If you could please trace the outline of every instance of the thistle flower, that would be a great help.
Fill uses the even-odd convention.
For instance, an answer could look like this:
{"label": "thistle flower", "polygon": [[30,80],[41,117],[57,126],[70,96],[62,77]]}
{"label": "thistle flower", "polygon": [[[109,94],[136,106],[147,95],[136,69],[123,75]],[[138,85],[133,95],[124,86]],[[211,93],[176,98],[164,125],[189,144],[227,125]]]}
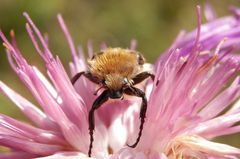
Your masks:
{"label": "thistle flower", "polygon": [[[130,158],[171,159],[204,158],[236,158],[240,156],[240,149],[224,144],[209,141],[215,137],[240,132],[240,105],[239,101],[240,91],[239,63],[240,57],[237,53],[240,42],[240,9],[231,8],[233,15],[217,19],[210,8],[206,8],[206,15],[209,22],[200,26],[200,7],[197,11],[198,19],[198,28],[190,33],[182,31],[172,45],[158,60],[155,64],[155,80],[147,82],[139,87],[145,91],[148,101],[147,116],[141,139],[137,147],[133,149],[124,145],[128,143],[133,143],[138,134],[140,102],[137,98],[126,98],[122,100],[109,101],[97,111],[96,117],[95,139],[93,147],[93,158],[99,158],[123,159]],[[0,158],[9,158],[22,159],[33,158],[56,159],[78,159],[86,158],[89,144],[88,123],[88,112],[95,98],[93,92],[97,89],[96,85],[81,77],[73,87],[69,78],[59,58],[53,56],[48,46],[47,40],[40,32],[28,15],[23,13],[27,20],[26,29],[36,49],[46,64],[48,79],[34,66],[29,64],[21,54],[12,31],[10,43],[1,31],[0,34],[5,46],[9,62],[12,68],[21,80],[31,92],[42,109],[41,110],[22,96],[0,81],[0,91],[12,100],[21,111],[32,121],[33,125],[22,122],[0,113],[0,145],[8,147],[13,151],[5,154],[0,154]],[[70,64],[70,70],[72,76],[79,72],[87,69],[82,49],[76,50],[70,35],[60,14],[58,20],[65,35],[71,51],[72,57]],[[92,56],[93,50],[89,44],[88,49],[88,55]],[[129,49],[135,49],[136,44],[133,40]]]}

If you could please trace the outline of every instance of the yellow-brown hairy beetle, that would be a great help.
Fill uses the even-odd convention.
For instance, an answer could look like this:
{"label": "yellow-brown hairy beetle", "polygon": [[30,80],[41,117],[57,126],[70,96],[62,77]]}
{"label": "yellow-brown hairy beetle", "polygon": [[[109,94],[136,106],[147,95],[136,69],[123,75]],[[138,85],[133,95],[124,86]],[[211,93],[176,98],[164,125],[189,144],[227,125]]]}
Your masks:
{"label": "yellow-brown hairy beetle", "polygon": [[144,71],[144,65],[146,65],[144,57],[139,53],[137,51],[119,48],[108,48],[94,55],[92,59],[88,60],[89,70],[85,72],[80,72],[75,75],[71,80],[73,85],[80,77],[82,75],[84,76],[94,83],[100,85],[100,87],[105,89],[101,94],[94,102],[88,116],[89,124],[89,128],[90,142],[88,154],[91,158],[91,153],[93,141],[93,132],[95,127],[94,120],[94,111],[97,109],[110,98],[113,99],[122,98],[124,93],[128,95],[136,96],[142,98],[142,102],[141,106],[140,115],[141,124],[140,124],[138,136],[135,143],[132,145],[127,145],[132,148],[136,147],[142,135],[143,125],[145,121],[147,106],[147,100],[143,91],[133,86],[150,77],[154,80],[154,75],[148,71]]}

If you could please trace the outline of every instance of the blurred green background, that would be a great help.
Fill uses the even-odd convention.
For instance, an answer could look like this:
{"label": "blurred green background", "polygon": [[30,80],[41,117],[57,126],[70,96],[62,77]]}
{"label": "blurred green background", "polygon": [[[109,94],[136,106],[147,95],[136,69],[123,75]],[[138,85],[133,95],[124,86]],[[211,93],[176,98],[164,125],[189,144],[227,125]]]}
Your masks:
{"label": "blurred green background", "polygon": [[[163,51],[169,46],[181,29],[185,29],[189,31],[196,27],[196,14],[195,16],[196,5],[199,4],[203,7],[206,2],[211,3],[219,16],[225,15],[229,14],[227,9],[231,5],[240,6],[240,0],[210,0],[206,1],[188,0],[181,1],[181,0],[123,0],[119,1],[113,0],[107,0],[103,1],[97,0],[73,0],[69,1],[65,0],[0,0],[0,28],[7,34],[11,29],[15,30],[18,43],[23,54],[31,64],[38,66],[44,73],[44,66],[42,61],[34,49],[29,39],[25,30],[25,25],[26,21],[22,15],[23,11],[27,11],[42,32],[47,32],[50,40],[50,47],[54,53],[59,55],[65,66],[68,67],[68,61],[71,59],[68,46],[57,22],[56,15],[61,12],[76,44],[81,44],[86,51],[86,42],[92,39],[94,46],[96,52],[100,43],[104,41],[109,45],[113,47],[119,46],[122,47],[128,47],[131,39],[134,38],[138,40],[138,50],[144,54],[148,61],[153,62],[159,55]],[[2,46],[0,46],[0,79],[13,88],[35,103],[29,92],[21,83],[8,64],[6,55]],[[15,106],[7,98],[0,94],[0,112],[21,120],[26,120]],[[240,134],[229,136],[217,139],[218,141],[228,143],[235,146],[240,146]]]}

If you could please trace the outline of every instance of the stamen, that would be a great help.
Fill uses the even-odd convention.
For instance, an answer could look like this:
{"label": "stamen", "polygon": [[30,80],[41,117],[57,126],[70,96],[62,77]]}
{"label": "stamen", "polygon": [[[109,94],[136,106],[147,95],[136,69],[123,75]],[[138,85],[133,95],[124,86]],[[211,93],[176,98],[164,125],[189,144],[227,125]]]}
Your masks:
{"label": "stamen", "polygon": [[226,36],[224,39],[220,41],[220,42],[217,46],[214,54],[218,54],[222,46],[227,39]]}
{"label": "stamen", "polygon": [[210,66],[211,66],[212,63],[217,60],[218,56],[218,54],[216,54],[210,58],[207,62],[200,67],[196,74],[199,75],[200,74]]}
{"label": "stamen", "polygon": [[11,50],[9,46],[9,45],[4,42],[2,44],[7,50]]}
{"label": "stamen", "polygon": [[11,30],[10,32],[10,36],[13,37],[15,37],[15,33],[14,30]]}
{"label": "stamen", "polygon": [[222,46],[227,39],[228,38],[225,38],[221,41],[220,42],[217,46],[215,50],[214,55],[204,64],[199,68],[196,74],[198,75],[208,68],[209,67],[217,60],[219,56],[219,52]]}
{"label": "stamen", "polygon": [[19,51],[17,52],[21,52],[18,50],[17,44],[15,37],[15,33],[13,29],[12,31],[11,29],[10,34],[12,45],[15,46],[13,47]]}
{"label": "stamen", "polygon": [[28,34],[30,38],[31,39],[34,46],[36,50],[43,59],[47,61],[47,59],[45,57],[43,52],[38,44],[38,43],[33,33],[33,31],[30,26],[29,23],[26,23],[25,26]]}
{"label": "stamen", "polygon": [[[41,43],[44,50],[44,52],[43,56],[45,56],[45,59],[50,60],[52,58],[52,54],[48,47],[48,46],[45,40],[40,31],[36,26],[32,20],[31,19],[29,15],[25,12],[23,14],[27,20],[29,22],[26,25],[26,27],[28,31],[28,33],[29,31],[31,35],[32,33],[30,32],[33,32],[34,30],[34,32],[38,38]],[[31,30],[32,27],[33,31]],[[36,40],[35,43],[37,43]],[[34,36],[33,34],[32,36]],[[31,25],[31,28],[30,27]]]}

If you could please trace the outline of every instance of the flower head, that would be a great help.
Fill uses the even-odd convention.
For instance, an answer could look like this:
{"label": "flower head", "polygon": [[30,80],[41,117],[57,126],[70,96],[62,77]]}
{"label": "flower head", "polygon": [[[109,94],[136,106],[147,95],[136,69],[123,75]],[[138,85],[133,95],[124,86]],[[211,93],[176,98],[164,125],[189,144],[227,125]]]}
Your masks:
{"label": "flower head", "polygon": [[[198,28],[190,33],[182,31],[172,45],[158,60],[155,64],[155,81],[150,80],[138,87],[144,90],[148,101],[148,107],[142,137],[136,148],[127,147],[126,144],[133,143],[137,137],[139,129],[139,114],[141,101],[134,97],[128,97],[123,100],[111,100],[98,109],[95,115],[95,127],[93,149],[93,158],[100,158],[123,159],[127,158],[174,159],[181,158],[185,159],[190,158],[236,158],[240,156],[240,149],[231,146],[210,141],[214,137],[240,132],[240,106],[239,102],[240,92],[240,79],[239,75],[240,57],[237,53],[240,42],[240,11],[236,8],[231,8],[234,15],[217,19],[210,8],[206,8],[206,15],[209,22],[200,26],[200,9],[198,6]],[[0,113],[0,145],[8,147],[13,151],[5,154],[0,154],[0,158],[35,158],[58,159],[87,158],[89,144],[88,123],[88,113],[96,97],[94,93],[98,86],[85,78],[80,78],[73,86],[59,58],[53,56],[48,46],[47,41],[26,13],[23,13],[27,20],[26,29],[36,49],[46,64],[48,79],[36,67],[28,63],[22,55],[17,45],[13,31],[9,42],[1,31],[0,35],[4,43],[10,65],[21,80],[31,92],[42,109],[40,109],[25,98],[0,81],[0,91],[11,99],[16,105],[35,125],[30,125],[7,116]],[[77,52],[70,35],[60,14],[58,18],[61,27],[67,39],[72,55],[72,62],[70,62],[71,76],[88,69],[81,47]],[[88,54],[92,56],[93,52],[92,47],[88,45]],[[133,41],[129,49],[135,50],[135,41]],[[103,45],[102,50],[107,48]]]}

